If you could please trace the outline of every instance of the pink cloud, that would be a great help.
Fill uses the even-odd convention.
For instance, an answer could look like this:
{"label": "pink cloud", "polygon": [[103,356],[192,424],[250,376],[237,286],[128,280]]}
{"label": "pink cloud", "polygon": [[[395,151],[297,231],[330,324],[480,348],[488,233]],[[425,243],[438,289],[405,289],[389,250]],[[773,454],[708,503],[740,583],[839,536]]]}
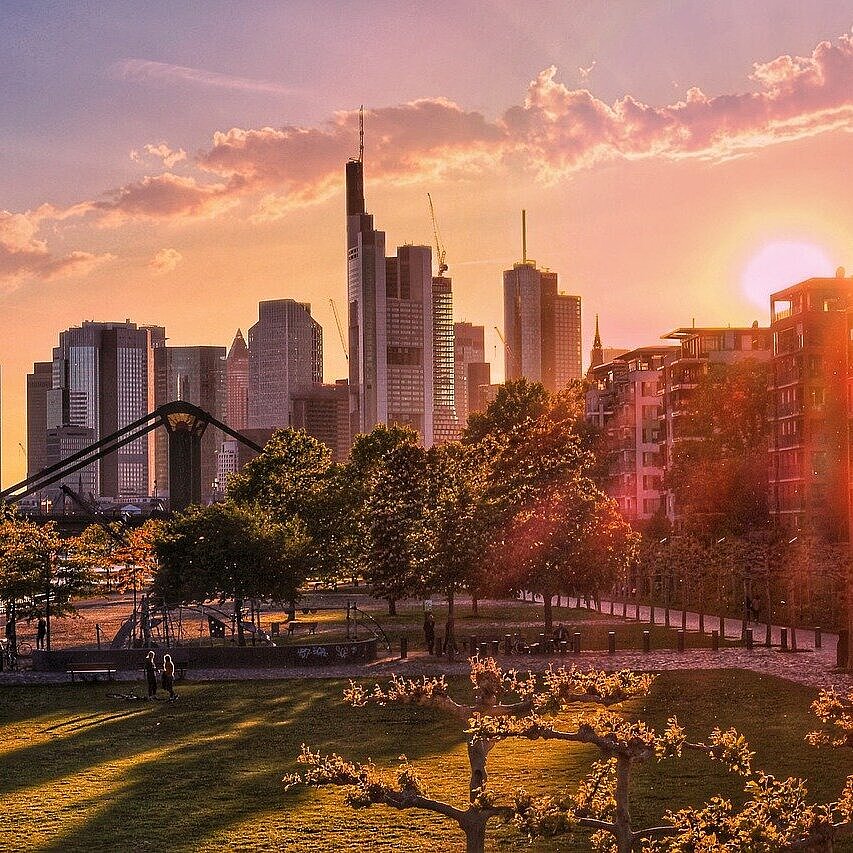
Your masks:
{"label": "pink cloud", "polygon": [[62,256],[52,255],[44,241],[37,238],[40,221],[50,215],[47,208],[36,212],[18,213],[0,211],[0,285],[10,289],[20,280],[29,278],[47,281],[66,276],[87,274],[100,264],[113,259],[114,255],[106,254],[99,255],[84,251],[76,250]]}
{"label": "pink cloud", "polygon": [[[543,181],[553,181],[603,161],[657,158],[673,160],[691,158],[723,162],[761,148],[839,129],[853,130],[853,41],[847,33],[834,42],[821,42],[809,56],[783,56],[754,65],[750,76],[754,90],[711,97],[693,87],[682,100],[661,107],[645,104],[628,95],[608,105],[586,89],[571,89],[558,81],[555,67],[544,69],[530,84],[523,101],[493,121],[443,98],[423,99],[399,106],[372,109],[366,113],[368,178],[374,181],[405,182],[422,180],[475,178],[485,170],[527,171]],[[342,162],[357,153],[358,112],[340,112],[320,127],[235,128],[215,134],[210,148],[197,154],[194,162],[200,177],[180,176],[167,172],[131,183],[99,198],[53,214],[57,218],[87,213],[108,227],[135,220],[171,220],[209,218],[220,214],[247,196],[263,197],[251,218],[255,222],[279,218],[294,208],[321,201],[338,192],[342,182]],[[162,143],[145,147],[169,167],[183,159],[184,152]]]}
{"label": "pink cloud", "polygon": [[164,274],[173,271],[183,259],[183,255],[174,248],[164,248],[155,253],[148,265],[156,274]]}

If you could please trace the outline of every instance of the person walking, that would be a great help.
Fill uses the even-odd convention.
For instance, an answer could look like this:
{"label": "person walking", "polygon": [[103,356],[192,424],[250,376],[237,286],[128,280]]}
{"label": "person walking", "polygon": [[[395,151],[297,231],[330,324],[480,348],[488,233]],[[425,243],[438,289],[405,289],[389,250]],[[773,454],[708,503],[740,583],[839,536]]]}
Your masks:
{"label": "person walking", "polygon": [[157,683],[155,663],[155,654],[153,650],[148,652],[147,656],[145,660],[144,669],[147,682],[148,694],[148,700],[156,699],[157,689]]}
{"label": "person walking", "polygon": [[47,626],[45,618],[43,616],[39,616],[37,624],[36,641],[36,649],[44,649],[47,630]]}
{"label": "person walking", "polygon": [[426,645],[429,655],[433,655],[435,646],[435,618],[431,610],[425,614],[423,630]]}
{"label": "person walking", "polygon": [[163,689],[168,692],[170,700],[175,700],[177,697],[174,691],[174,678],[175,666],[170,654],[164,655],[161,679]]}

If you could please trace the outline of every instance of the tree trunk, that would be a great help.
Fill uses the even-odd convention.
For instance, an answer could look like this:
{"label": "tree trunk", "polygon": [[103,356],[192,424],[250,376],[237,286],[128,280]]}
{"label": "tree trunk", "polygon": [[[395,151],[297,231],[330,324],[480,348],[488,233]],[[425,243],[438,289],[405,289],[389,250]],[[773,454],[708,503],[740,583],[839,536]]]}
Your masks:
{"label": "tree trunk", "polygon": [[235,598],[234,607],[235,618],[237,626],[237,630],[238,646],[245,646],[245,639],[243,627],[242,613],[243,607],[243,600],[241,596],[237,598]]}
{"label": "tree trunk", "polygon": [[461,827],[465,833],[466,839],[466,853],[484,853],[485,849],[486,825],[486,821],[482,818],[470,819],[461,824]]}
{"label": "tree trunk", "polygon": [[618,853],[631,853],[633,840],[629,806],[629,794],[631,759],[619,756],[617,760],[617,773],[615,797],[616,803],[616,809],[614,822]]}
{"label": "tree trunk", "polygon": [[478,598],[476,594],[472,594],[472,615],[476,617],[479,615],[478,608]]}
{"label": "tree trunk", "polygon": [[396,603],[396,599],[390,597],[387,599],[388,603],[388,616],[397,616]]}
{"label": "tree trunk", "polygon": [[488,755],[494,745],[495,741],[482,739],[478,739],[473,741],[469,741],[467,747],[470,770],[469,796],[472,803],[476,797],[485,787],[488,779],[486,764]]}
{"label": "tree trunk", "polygon": [[549,634],[553,629],[552,595],[549,590],[543,594],[544,611],[545,629]]}
{"label": "tree trunk", "polygon": [[444,644],[443,651],[447,653],[448,662],[453,662],[456,650],[455,633],[455,590],[451,587],[447,594],[447,602],[448,612],[445,630]]}

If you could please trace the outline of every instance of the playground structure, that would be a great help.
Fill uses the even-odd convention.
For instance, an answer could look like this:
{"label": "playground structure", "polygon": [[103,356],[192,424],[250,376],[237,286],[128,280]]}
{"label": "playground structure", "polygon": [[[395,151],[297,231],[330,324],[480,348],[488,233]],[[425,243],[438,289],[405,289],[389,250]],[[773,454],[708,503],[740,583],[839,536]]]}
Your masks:
{"label": "playground structure", "polygon": [[[236,642],[238,634],[237,618],[233,609],[220,604],[185,604],[169,605],[149,595],[142,595],[122,623],[108,646],[112,649],[166,647]],[[242,628],[246,644],[250,646],[279,644],[282,638],[294,636],[293,627],[311,625],[308,643],[321,641],[330,634],[343,634],[342,639],[353,640],[373,637],[390,652],[391,641],[379,622],[370,614],[358,608],[354,601],[347,600],[345,606],[310,604],[289,609],[275,603],[251,601],[242,618]],[[342,618],[338,620],[330,617],[339,612]],[[100,630],[98,626],[97,641],[100,649]],[[268,630],[262,628],[262,618],[266,621]],[[323,626],[318,635],[317,625]]]}

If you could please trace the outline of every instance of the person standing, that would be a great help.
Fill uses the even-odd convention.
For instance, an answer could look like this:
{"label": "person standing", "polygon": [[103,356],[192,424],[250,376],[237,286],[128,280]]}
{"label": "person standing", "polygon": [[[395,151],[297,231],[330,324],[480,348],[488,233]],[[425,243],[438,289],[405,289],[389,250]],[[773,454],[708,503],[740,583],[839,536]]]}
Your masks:
{"label": "person standing", "polygon": [[157,683],[155,663],[155,654],[153,650],[148,652],[145,662],[144,667],[147,682],[148,694],[148,700],[156,699],[157,689]]}
{"label": "person standing", "polygon": [[37,623],[36,644],[36,649],[45,649],[45,641],[47,630],[46,619],[40,615]]}
{"label": "person standing", "polygon": [[435,618],[432,611],[428,611],[425,615],[423,628],[425,641],[429,655],[434,655],[435,639]]}
{"label": "person standing", "polygon": [[174,679],[175,665],[170,655],[166,654],[164,657],[161,679],[163,689],[168,692],[170,700],[175,700],[177,697],[174,691]]}

